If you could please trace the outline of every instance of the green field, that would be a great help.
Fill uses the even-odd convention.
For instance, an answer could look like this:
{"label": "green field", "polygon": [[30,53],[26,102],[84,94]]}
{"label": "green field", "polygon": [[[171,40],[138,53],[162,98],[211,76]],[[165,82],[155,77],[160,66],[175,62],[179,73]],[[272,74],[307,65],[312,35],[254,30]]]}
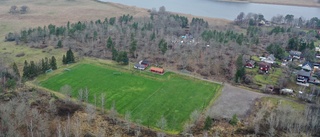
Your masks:
{"label": "green field", "polygon": [[72,69],[53,76],[41,82],[40,85],[46,88],[57,91],[66,84],[71,86],[73,90],[73,97],[77,98],[77,91],[82,88],[88,88],[90,92],[90,96],[89,99],[91,103],[94,101],[94,93],[98,96],[102,93],[105,93],[107,97],[107,108],[110,109],[113,101],[115,101],[117,111],[123,116],[126,111],[131,111],[132,120],[141,119],[143,125],[156,128],[157,121],[163,116],[167,119],[167,131],[176,133],[182,130],[184,123],[188,121],[191,113],[196,109],[201,110],[205,108],[211,103],[217,92],[221,90],[221,85],[208,82],[168,72],[164,75],[159,75],[148,72],[130,71],[123,69],[116,68],[112,66],[106,65],[80,64],[70,68]]}

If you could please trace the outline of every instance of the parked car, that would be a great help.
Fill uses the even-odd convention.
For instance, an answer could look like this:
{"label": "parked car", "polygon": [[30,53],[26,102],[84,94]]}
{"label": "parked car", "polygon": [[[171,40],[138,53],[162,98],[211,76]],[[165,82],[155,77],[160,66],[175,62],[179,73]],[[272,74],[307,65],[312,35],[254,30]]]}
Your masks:
{"label": "parked car", "polygon": [[280,94],[293,94],[294,91],[291,89],[285,88],[280,90]]}

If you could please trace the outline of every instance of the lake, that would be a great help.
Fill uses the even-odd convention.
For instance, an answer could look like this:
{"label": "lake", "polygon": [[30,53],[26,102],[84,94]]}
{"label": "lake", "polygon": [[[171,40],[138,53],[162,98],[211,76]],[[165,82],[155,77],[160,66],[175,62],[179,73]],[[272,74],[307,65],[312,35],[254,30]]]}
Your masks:
{"label": "lake", "polygon": [[240,12],[244,12],[245,14],[250,13],[258,13],[263,14],[266,19],[269,20],[274,16],[279,15],[283,15],[292,14],[295,18],[303,16],[306,20],[314,17],[320,18],[320,8],[314,7],[289,6],[285,5],[260,4],[243,2],[227,2],[212,0],[101,0],[99,1],[118,3],[126,5],[139,7],[149,9],[155,8],[158,9],[162,6],[165,6],[166,10],[169,11],[181,13],[190,14],[198,16],[203,16],[215,18],[221,18],[230,20],[234,20]]}

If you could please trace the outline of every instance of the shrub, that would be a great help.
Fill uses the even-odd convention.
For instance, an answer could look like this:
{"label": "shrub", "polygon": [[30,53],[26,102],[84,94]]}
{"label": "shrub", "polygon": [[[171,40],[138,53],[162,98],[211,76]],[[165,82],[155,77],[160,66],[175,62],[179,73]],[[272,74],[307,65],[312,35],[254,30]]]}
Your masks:
{"label": "shrub", "polygon": [[208,116],[207,116],[205,121],[204,130],[209,130],[212,124],[212,119]]}
{"label": "shrub", "polygon": [[23,52],[20,53],[15,56],[17,57],[21,57],[25,56],[25,53]]}
{"label": "shrub", "polygon": [[238,121],[237,115],[235,113],[232,117],[231,121],[230,119],[230,124],[234,126],[237,125]]}

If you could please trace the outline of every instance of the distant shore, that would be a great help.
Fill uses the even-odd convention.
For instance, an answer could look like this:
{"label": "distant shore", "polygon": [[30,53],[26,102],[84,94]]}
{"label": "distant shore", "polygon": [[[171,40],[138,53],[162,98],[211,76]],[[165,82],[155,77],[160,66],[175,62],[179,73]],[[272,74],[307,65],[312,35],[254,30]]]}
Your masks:
{"label": "distant shore", "polygon": [[219,1],[232,2],[239,2],[256,3],[265,4],[282,5],[299,6],[308,7],[320,7],[320,3],[318,3],[314,0],[221,0]]}

